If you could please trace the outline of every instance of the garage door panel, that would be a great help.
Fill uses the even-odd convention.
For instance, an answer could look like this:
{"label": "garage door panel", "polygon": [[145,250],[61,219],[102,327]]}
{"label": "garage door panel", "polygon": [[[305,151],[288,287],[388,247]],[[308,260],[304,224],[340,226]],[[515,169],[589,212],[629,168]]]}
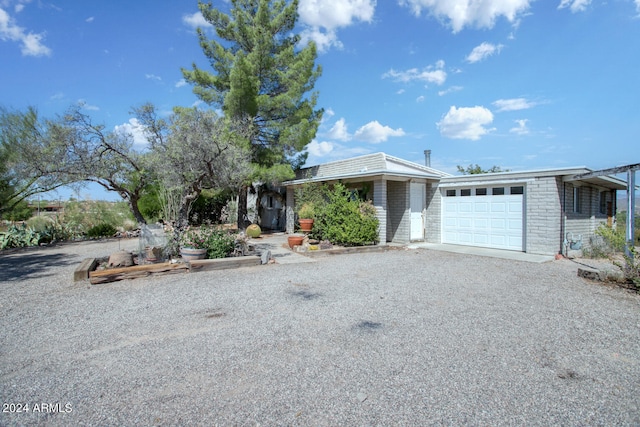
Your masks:
{"label": "garage door panel", "polygon": [[523,249],[523,195],[492,195],[488,196],[465,196],[443,197],[442,212],[442,239],[443,243],[459,244],[522,251]]}

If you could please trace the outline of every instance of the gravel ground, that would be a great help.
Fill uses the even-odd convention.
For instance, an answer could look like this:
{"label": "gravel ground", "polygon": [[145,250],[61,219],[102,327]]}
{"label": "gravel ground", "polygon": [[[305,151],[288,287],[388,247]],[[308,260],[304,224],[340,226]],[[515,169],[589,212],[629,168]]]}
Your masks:
{"label": "gravel ground", "polygon": [[[640,296],[616,287],[592,283],[576,277],[577,263],[566,260],[535,264],[425,250],[392,250],[387,252],[326,257],[307,264],[279,264],[132,280],[93,286],[72,282],[72,272],[83,257],[101,255],[133,242],[76,244],[0,255],[0,317],[0,394],[3,405],[0,425],[94,426],[155,425],[310,425],[314,426],[363,425],[640,425]],[[19,408],[12,404],[28,405],[29,413],[6,413]]]}

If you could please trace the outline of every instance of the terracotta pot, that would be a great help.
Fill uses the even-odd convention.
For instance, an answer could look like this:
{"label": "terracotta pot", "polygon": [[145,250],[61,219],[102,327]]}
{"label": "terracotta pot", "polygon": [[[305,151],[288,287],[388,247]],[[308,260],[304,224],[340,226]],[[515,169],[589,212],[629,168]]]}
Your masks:
{"label": "terracotta pot", "polygon": [[297,244],[297,246],[302,245],[303,239],[304,241],[304,236],[294,235],[288,237],[288,243],[291,249],[293,249]]}
{"label": "terracotta pot", "polygon": [[311,232],[313,227],[314,219],[299,219],[300,227],[301,231],[306,232]]}
{"label": "terracotta pot", "polygon": [[205,259],[207,254],[207,249],[181,248],[181,256],[185,262],[189,262],[194,260]]}

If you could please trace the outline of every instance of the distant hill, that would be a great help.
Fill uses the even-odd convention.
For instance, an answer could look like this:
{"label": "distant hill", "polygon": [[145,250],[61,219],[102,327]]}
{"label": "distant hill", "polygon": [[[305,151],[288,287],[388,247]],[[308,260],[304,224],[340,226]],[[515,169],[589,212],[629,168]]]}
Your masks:
{"label": "distant hill", "polygon": [[[625,197],[618,197],[617,202],[617,211],[620,212],[626,212],[627,210],[627,203],[626,192],[623,193],[625,193]],[[636,194],[635,207],[635,215],[640,215],[640,198]]]}

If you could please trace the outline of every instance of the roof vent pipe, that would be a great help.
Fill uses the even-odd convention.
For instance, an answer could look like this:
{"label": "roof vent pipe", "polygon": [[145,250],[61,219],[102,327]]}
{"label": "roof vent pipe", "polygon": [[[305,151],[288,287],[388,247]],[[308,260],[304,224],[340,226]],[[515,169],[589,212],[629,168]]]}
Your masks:
{"label": "roof vent pipe", "polygon": [[425,160],[425,165],[428,167],[432,166],[431,165],[431,150],[424,150]]}

